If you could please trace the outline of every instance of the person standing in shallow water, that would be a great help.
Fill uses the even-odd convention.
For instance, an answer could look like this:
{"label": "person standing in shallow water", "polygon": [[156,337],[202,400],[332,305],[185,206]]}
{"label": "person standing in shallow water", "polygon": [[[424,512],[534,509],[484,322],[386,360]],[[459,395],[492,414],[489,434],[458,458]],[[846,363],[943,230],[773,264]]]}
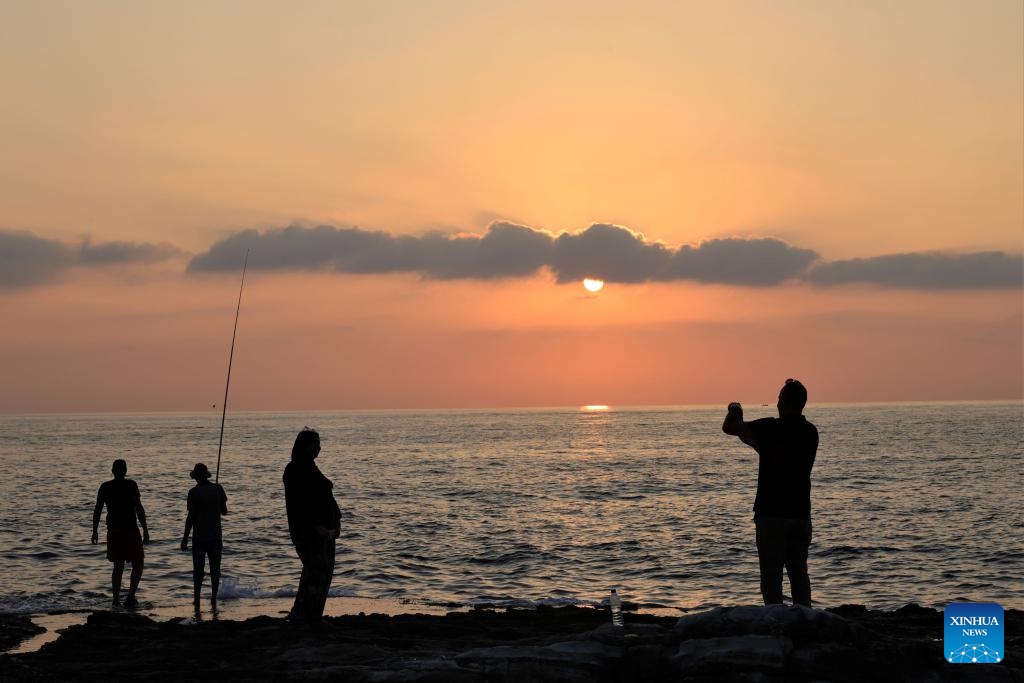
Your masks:
{"label": "person standing in shallow water", "polygon": [[321,450],[319,433],[305,427],[296,437],[292,450],[290,463],[286,466],[283,476],[289,532],[297,553],[302,563],[302,571],[294,604],[287,619],[293,622],[317,623],[321,620],[333,575],[335,556],[335,542],[340,534],[340,510],[332,492],[333,483],[322,474],[314,462]]}
{"label": "person standing in shallow water", "polygon": [[[144,568],[144,556],[143,543],[150,543],[148,527],[139,489],[135,481],[126,478],[127,469],[126,460],[116,459],[112,466],[113,479],[102,484],[99,488],[93,518],[92,544],[98,544],[98,527],[103,507],[107,508],[106,524],[107,528],[107,559],[113,563],[112,580],[112,605],[120,606],[120,591],[125,561],[132,564],[129,591],[124,603],[128,608],[137,605],[136,594]],[[144,534],[140,537],[136,519],[141,523]]]}
{"label": "person standing in shallow water", "polygon": [[764,418],[745,423],[740,403],[730,403],[722,428],[725,433],[736,436],[759,453],[757,492],[754,505],[754,515],[760,570],[760,587],[765,605],[783,603],[782,580],[783,567],[788,575],[794,603],[811,607],[811,589],[807,565],[808,551],[811,540],[810,477],[819,441],[817,428],[802,415],[807,399],[807,391],[800,381],[787,379],[779,394],[777,406],[779,418]]}
{"label": "person standing in shallow water", "polygon": [[211,604],[216,609],[220,577],[222,550],[222,539],[221,516],[228,514],[226,503],[227,498],[223,488],[219,484],[210,482],[210,471],[204,463],[197,463],[189,475],[197,484],[189,491],[187,501],[187,514],[181,548],[183,552],[188,550],[188,542],[190,531],[192,535],[192,547],[194,598],[194,606],[198,611],[200,604],[200,597],[207,556],[209,560],[212,593]]}

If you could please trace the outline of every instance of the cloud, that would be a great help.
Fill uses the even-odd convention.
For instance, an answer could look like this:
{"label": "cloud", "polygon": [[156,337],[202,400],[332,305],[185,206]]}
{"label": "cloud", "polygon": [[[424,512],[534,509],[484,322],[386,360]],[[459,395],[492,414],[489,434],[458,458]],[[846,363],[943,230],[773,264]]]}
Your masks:
{"label": "cloud", "polygon": [[160,244],[121,242],[92,243],[89,239],[78,245],[40,237],[28,231],[0,229],[0,288],[23,288],[42,284],[56,279],[64,272],[75,267],[96,267],[115,264],[150,263],[163,260],[181,254],[180,250],[166,243]]}
{"label": "cloud", "polygon": [[531,276],[550,261],[553,237],[549,233],[506,222],[491,223],[483,238],[459,237],[451,239],[439,234],[431,235],[425,261],[420,266],[427,275],[440,278],[502,278]]}
{"label": "cloud", "polygon": [[183,254],[181,250],[168,243],[153,244],[149,243],[135,243],[118,241],[94,244],[87,238],[80,247],[79,254],[79,264],[84,265],[105,265],[135,263],[150,263],[162,261]]}
{"label": "cloud", "polygon": [[661,279],[669,280],[686,279],[709,283],[755,286],[775,285],[798,277],[820,256],[812,250],[792,246],[776,238],[727,238],[705,241],[696,246],[683,245],[674,253]]}
{"label": "cloud", "polygon": [[25,287],[40,284],[56,277],[64,270],[72,265],[76,259],[74,250],[59,241],[41,238],[27,231],[0,230],[0,287],[8,288]]}
{"label": "cloud", "polygon": [[799,276],[818,256],[814,251],[791,246],[776,238],[733,238],[709,240],[696,245],[684,245],[674,250],[660,243],[647,242],[642,235],[619,226],[596,224],[576,235],[563,234],[558,237],[550,266],[559,282],[577,281],[585,277],[596,277],[609,282],[629,283],[686,280],[699,282],[753,286],[775,285]]}
{"label": "cloud", "polygon": [[[863,284],[924,290],[985,289],[1020,287],[1024,282],[1023,256],[999,251],[956,254],[937,252],[906,253],[827,262],[813,250],[794,246],[774,237],[731,237],[672,248],[625,227],[598,222],[578,233],[555,234],[505,221],[491,223],[482,235],[433,232],[417,235],[397,235],[351,227],[319,226],[240,231],[219,241],[188,261],[188,272],[237,272],[249,248],[249,267],[256,270],[314,270],[356,274],[416,273],[428,279],[494,279],[528,277],[546,268],[559,283],[576,282],[590,276],[612,283],[670,282],[681,281],[755,287],[775,286],[787,282],[802,282],[816,286]],[[0,288],[26,287],[50,281],[69,268],[163,261],[184,253],[172,245],[115,241],[95,243],[88,239],[77,245],[39,237],[27,231],[0,230]]]}
{"label": "cloud", "polygon": [[205,253],[195,256],[187,266],[191,272],[234,270],[238,268],[246,250],[251,249],[249,264],[253,269],[326,270],[349,273],[419,272],[428,277],[440,279],[474,278],[479,279],[529,276],[546,264],[551,250],[552,236],[545,232],[505,222],[490,224],[484,236],[459,236],[434,232],[419,236],[393,236],[383,232],[328,226],[308,228],[297,226],[264,231],[246,230],[231,236],[214,245]]}
{"label": "cloud", "polygon": [[434,232],[418,236],[392,236],[386,233],[352,228],[290,226],[261,232],[246,230],[226,238],[191,260],[188,271],[233,271],[239,267],[247,248],[251,250],[249,265],[255,269],[330,270],[346,273],[416,272],[434,279],[491,279],[529,276],[547,266],[560,284],[592,277],[618,283],[679,280],[760,286],[776,284],[798,276],[818,255],[813,251],[793,247],[775,238],[721,239],[673,249],[622,226],[595,223],[580,233],[559,235],[507,222],[494,222],[483,235],[456,235]]}
{"label": "cloud", "polygon": [[368,232],[355,228],[335,228],[328,225],[312,228],[290,227],[261,232],[251,229],[239,232],[211,246],[207,252],[194,256],[186,268],[192,272],[235,270],[240,267],[246,250],[250,250],[249,267],[258,270],[311,270],[328,268],[338,260],[348,258],[354,267],[351,272],[377,272],[370,268],[360,269],[357,255],[370,259],[393,239],[385,233]]}
{"label": "cloud", "polygon": [[891,255],[831,262],[824,261],[816,251],[795,246],[773,237],[731,237],[672,248],[625,227],[598,223],[578,233],[552,233],[502,221],[491,224],[482,236],[434,232],[416,236],[325,226],[310,228],[298,226],[263,231],[245,230],[218,242],[189,262],[189,271],[234,271],[239,267],[246,249],[251,247],[250,267],[267,269],[331,270],[342,273],[377,273],[414,272],[434,279],[486,279],[527,277],[546,267],[560,284],[590,277],[616,283],[689,281],[765,288],[791,281],[823,286],[853,283],[872,283],[883,287],[934,290],[1016,287],[1022,284],[1022,256],[1000,252],[957,254],[926,252]]}
{"label": "cloud", "polygon": [[807,281],[820,285],[833,285],[865,283],[888,287],[910,288],[930,290],[972,289],[1019,287],[1024,283],[1024,260],[1021,256],[995,251],[958,254],[935,252],[904,253],[820,263],[806,274]]}
{"label": "cloud", "polygon": [[563,233],[555,241],[550,266],[558,282],[578,281],[586,277],[602,279],[608,282],[635,283],[651,280],[663,269],[671,256],[671,251],[662,244],[647,242],[643,235],[620,226],[605,224],[595,224],[578,234]]}

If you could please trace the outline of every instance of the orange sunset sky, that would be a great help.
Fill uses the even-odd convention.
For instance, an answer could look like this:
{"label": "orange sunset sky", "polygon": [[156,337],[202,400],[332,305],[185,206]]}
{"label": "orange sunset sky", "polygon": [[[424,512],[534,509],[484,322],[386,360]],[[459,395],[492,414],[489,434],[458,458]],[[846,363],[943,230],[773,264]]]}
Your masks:
{"label": "orange sunset sky", "polygon": [[[0,10],[0,413],[203,410],[221,402],[243,257],[251,250],[232,376],[231,408],[272,410],[759,403],[772,402],[785,377],[802,378],[813,402],[1022,398],[1022,250],[1024,242],[1024,7],[1020,0],[868,2],[611,2],[139,2],[89,2],[6,2]],[[584,276],[607,282],[596,295],[583,290]]]}

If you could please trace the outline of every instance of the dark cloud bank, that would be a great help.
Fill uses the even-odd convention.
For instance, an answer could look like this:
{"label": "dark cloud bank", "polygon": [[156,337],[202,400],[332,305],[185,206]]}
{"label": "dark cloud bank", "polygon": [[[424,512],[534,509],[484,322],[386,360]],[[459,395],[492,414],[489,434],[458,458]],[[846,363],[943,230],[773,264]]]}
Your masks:
{"label": "dark cloud bank", "polygon": [[[953,253],[927,252],[886,255],[864,259],[825,261],[813,250],[800,248],[772,237],[715,239],[676,248],[646,240],[643,235],[620,226],[596,223],[580,233],[558,235],[507,222],[494,222],[483,235],[455,235],[437,232],[420,235],[397,235],[354,228],[292,226],[280,229],[239,231],[190,259],[188,272],[237,272],[247,249],[251,249],[248,267],[258,270],[314,270],[356,274],[413,272],[432,279],[492,279],[528,277],[547,267],[560,284],[593,277],[614,283],[630,283],[682,281],[760,287],[798,280],[820,286],[871,284],[885,287],[937,290],[1021,287],[1024,274],[1022,255],[1002,252]],[[71,244],[39,237],[27,231],[0,230],[0,288],[27,287],[52,280],[68,269],[155,262],[182,255],[181,251],[168,244],[113,242]]]}
{"label": "dark cloud bank", "polygon": [[161,244],[118,242],[93,243],[88,239],[77,245],[39,237],[28,231],[8,230],[0,229],[0,288],[16,288],[41,284],[55,279],[63,272],[74,267],[96,267],[110,265],[157,262],[179,255],[181,251],[169,244]]}
{"label": "dark cloud bank", "polygon": [[1022,257],[1001,252],[980,252],[964,254],[952,254],[937,252],[922,252],[886,255],[865,259],[852,259],[818,264],[806,274],[806,279],[816,284],[831,285],[868,282],[884,286],[929,289],[974,289],[1022,286]]}
{"label": "dark cloud bank", "polygon": [[243,231],[223,240],[190,261],[189,271],[238,270],[241,253],[251,248],[250,267],[262,269],[325,269],[347,273],[418,272],[429,278],[444,279],[470,278],[491,279],[528,276],[547,266],[559,282],[573,282],[589,276],[620,283],[684,280],[741,285],[774,285],[798,276],[818,257],[813,251],[793,247],[773,238],[715,240],[676,249],[645,240],[642,236],[618,225],[594,224],[581,233],[555,235],[520,225],[500,222],[491,224],[483,236],[454,236],[436,233],[419,236],[393,236],[385,233],[324,226],[313,228],[291,227],[263,232]]}
{"label": "dark cloud bank", "polygon": [[826,262],[815,251],[796,247],[775,238],[723,238],[675,248],[651,241],[624,227],[596,223],[580,233],[558,235],[506,222],[495,222],[480,236],[458,236],[440,233],[411,236],[349,228],[295,226],[264,231],[247,230],[232,235],[191,260],[188,271],[236,271],[247,248],[251,250],[249,267],[267,270],[329,270],[341,273],[376,273],[415,272],[434,279],[492,279],[530,276],[546,266],[560,283],[591,277],[621,283],[685,281],[763,287],[796,280],[822,286],[861,283],[890,287],[925,289],[970,289],[1020,287],[1024,278],[1024,262],[1019,254],[988,252],[957,254],[934,252],[911,253]]}

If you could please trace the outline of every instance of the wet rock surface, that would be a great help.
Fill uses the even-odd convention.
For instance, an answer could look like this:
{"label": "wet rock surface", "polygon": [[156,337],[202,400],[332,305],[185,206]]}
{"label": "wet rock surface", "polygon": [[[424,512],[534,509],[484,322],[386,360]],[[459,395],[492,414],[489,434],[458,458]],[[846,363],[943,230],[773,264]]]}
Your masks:
{"label": "wet rock surface", "polygon": [[0,650],[6,650],[16,646],[25,639],[44,631],[44,629],[34,624],[28,615],[6,615],[0,614]]}
{"label": "wet rock surface", "polygon": [[366,615],[331,617],[318,627],[291,625],[278,618],[259,617],[245,621],[159,622],[131,613],[93,612],[84,625],[74,626],[36,653],[0,656],[1,680],[247,680],[324,680],[438,682],[517,681],[944,681],[1024,681],[1020,652],[1024,651],[1024,612],[1006,610],[1006,661],[1000,664],[954,665],[943,661],[942,612],[910,605],[892,612],[871,611],[855,605],[825,611],[794,607],[730,607],[675,618],[629,614],[625,629],[609,625],[606,611],[573,607],[453,613],[443,616],[409,615]]}

